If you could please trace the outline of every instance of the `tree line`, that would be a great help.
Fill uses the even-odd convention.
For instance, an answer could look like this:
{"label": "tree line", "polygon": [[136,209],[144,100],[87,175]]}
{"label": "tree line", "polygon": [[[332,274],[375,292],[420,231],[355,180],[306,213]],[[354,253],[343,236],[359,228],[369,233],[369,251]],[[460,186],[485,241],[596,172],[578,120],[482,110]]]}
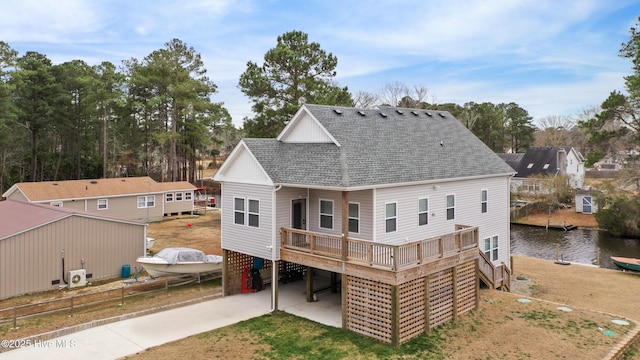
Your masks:
{"label": "tree line", "polygon": [[335,81],[338,59],[301,31],[290,31],[277,38],[276,46],[266,53],[261,63],[248,61],[237,85],[251,102],[254,116],[244,118],[240,129],[235,128],[224,104],[212,102],[211,96],[217,93],[217,86],[208,76],[199,52],[179,39],[171,40],[142,59],[130,58],[117,65],[106,61],[94,66],[79,59],[56,65],[44,54],[33,51],[21,55],[4,42],[0,42],[0,188],[3,192],[15,182],[42,181],[148,175],[159,181],[195,181],[201,159],[229,152],[241,137],[275,137],[303,103],[345,106],[372,107],[385,105],[448,110],[495,152],[523,151],[533,144],[535,128],[527,111],[516,104],[470,103],[462,105],[429,101],[427,87],[417,86],[412,90],[400,83],[388,83],[377,93],[360,92],[354,95]]}

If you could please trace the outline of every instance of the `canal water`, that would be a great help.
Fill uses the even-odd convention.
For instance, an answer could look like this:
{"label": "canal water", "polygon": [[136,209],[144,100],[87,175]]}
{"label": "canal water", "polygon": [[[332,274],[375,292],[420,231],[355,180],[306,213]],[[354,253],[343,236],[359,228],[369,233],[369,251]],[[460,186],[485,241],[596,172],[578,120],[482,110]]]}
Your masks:
{"label": "canal water", "polygon": [[568,231],[558,230],[548,230],[543,227],[535,227],[511,224],[511,253],[513,254],[552,260],[562,260],[587,264],[597,265],[604,268],[617,269],[609,257],[616,256],[640,258],[640,240],[634,239],[612,237],[605,231],[578,229]]}

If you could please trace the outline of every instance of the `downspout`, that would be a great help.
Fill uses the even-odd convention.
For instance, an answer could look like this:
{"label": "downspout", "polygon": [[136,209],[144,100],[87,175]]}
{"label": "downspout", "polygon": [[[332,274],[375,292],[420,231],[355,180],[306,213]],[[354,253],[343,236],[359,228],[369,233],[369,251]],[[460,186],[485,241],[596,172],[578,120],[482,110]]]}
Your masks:
{"label": "downspout", "polygon": [[278,283],[276,263],[277,247],[277,236],[280,232],[276,228],[276,218],[275,214],[277,213],[276,198],[276,192],[282,188],[282,185],[277,185],[272,192],[272,213],[271,217],[272,225],[272,233],[271,256],[271,260],[272,264],[271,269],[272,273],[271,278],[271,288],[272,292],[271,297],[271,308],[270,312],[274,312],[277,310],[278,304],[277,294],[278,290]]}
{"label": "downspout", "polygon": [[65,252],[63,248],[61,252],[62,264],[62,279],[65,284],[69,284],[68,283],[65,279]]}

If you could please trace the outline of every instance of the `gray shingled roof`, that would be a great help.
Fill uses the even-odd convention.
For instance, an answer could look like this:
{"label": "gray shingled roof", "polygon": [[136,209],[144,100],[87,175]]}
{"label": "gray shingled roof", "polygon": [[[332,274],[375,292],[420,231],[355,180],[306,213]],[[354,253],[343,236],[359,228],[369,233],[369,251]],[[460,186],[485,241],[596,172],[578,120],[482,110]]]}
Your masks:
{"label": "gray shingled roof", "polygon": [[[331,144],[303,144],[283,143],[273,139],[244,139],[245,143],[275,183],[339,188],[362,187],[373,187],[383,185],[501,174],[512,174],[513,170],[448,112],[399,108],[359,109],[344,107],[312,105],[304,105],[342,146]],[[340,114],[333,110],[338,109]]]}
{"label": "gray shingled roof", "polygon": [[[559,150],[564,150],[568,155],[572,148],[569,146],[548,146],[546,147],[532,147],[527,150],[518,164],[515,168],[517,172],[516,177],[519,178],[527,178],[533,175],[555,175],[558,171],[557,155]],[[546,170],[544,165],[548,165]],[[528,166],[532,163],[531,167]]]}

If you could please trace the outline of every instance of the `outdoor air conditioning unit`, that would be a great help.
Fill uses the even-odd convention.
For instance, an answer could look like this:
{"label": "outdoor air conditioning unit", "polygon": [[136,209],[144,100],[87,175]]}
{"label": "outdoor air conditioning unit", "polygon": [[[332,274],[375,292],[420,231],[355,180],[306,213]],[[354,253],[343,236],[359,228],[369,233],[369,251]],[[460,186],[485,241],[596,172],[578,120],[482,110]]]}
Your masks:
{"label": "outdoor air conditioning unit", "polygon": [[79,269],[77,270],[73,270],[69,271],[69,278],[68,276],[69,287],[72,288],[86,286],[87,281],[86,278],[86,270],[84,269]]}

